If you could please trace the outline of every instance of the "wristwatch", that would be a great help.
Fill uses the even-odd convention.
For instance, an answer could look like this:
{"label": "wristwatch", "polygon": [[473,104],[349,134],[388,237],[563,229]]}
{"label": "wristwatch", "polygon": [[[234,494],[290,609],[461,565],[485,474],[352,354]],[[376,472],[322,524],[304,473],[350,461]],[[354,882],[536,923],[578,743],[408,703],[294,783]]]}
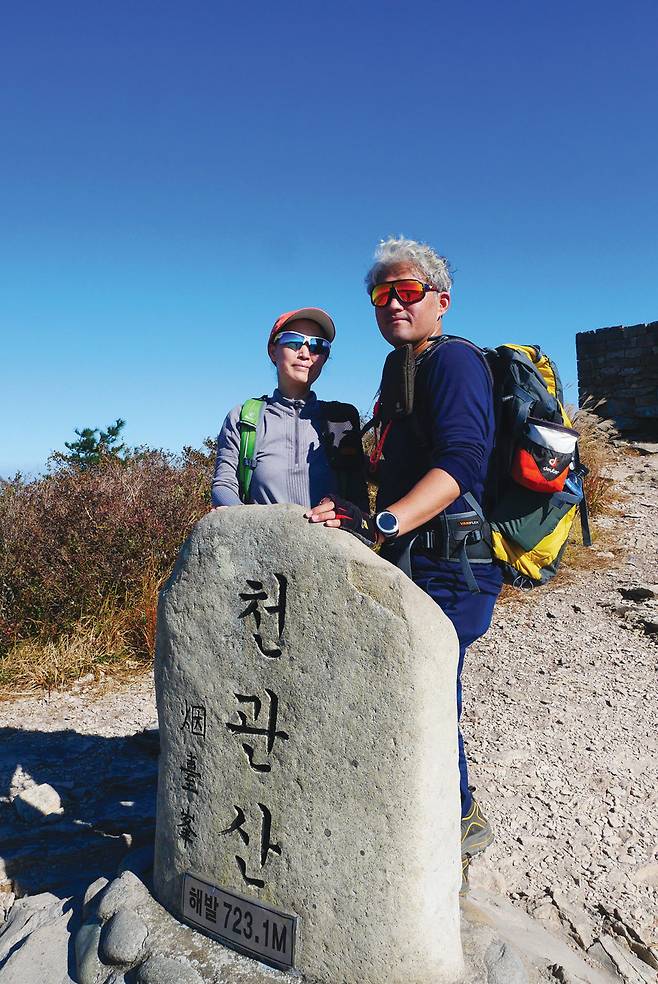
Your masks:
{"label": "wristwatch", "polygon": [[384,510],[376,514],[374,518],[376,528],[383,536],[387,540],[391,540],[398,536],[399,530],[399,523],[397,518],[392,512]]}

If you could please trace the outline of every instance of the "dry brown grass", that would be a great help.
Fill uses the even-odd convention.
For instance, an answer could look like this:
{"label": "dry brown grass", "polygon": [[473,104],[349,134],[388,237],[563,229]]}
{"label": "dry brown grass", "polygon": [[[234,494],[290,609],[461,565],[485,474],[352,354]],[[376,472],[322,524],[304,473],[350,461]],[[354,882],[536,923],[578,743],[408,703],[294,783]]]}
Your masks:
{"label": "dry brown grass", "polygon": [[105,601],[95,615],[88,615],[80,619],[70,631],[54,639],[34,637],[17,643],[0,661],[0,700],[45,690],[50,691],[69,686],[81,677],[92,674],[96,680],[107,673],[124,672],[128,666],[134,672],[141,664],[135,659],[131,639],[135,630],[131,614],[115,604]]}
{"label": "dry brown grass", "polygon": [[586,498],[590,515],[593,518],[610,512],[619,498],[619,494],[609,473],[617,451],[606,436],[597,426],[598,418],[583,410],[571,411],[574,426],[580,435],[579,444],[581,460],[589,470],[584,483]]}
{"label": "dry brown grass", "polygon": [[207,511],[211,463],[211,454],[186,448],[181,456],[145,451],[127,462],[107,459],[90,469],[56,466],[41,478],[26,482],[19,476],[0,487],[0,697],[66,687],[82,676],[121,678],[151,664],[155,648],[155,627],[158,591],[173,565],[180,547],[195,522]]}
{"label": "dry brown grass", "polygon": [[40,691],[65,689],[82,677],[92,674],[95,680],[125,680],[149,669],[154,655],[158,593],[164,579],[152,570],[145,572],[138,590],[131,597],[131,605],[127,608],[125,599],[105,598],[95,613],[82,616],[68,631],[54,638],[37,636],[17,642],[0,661],[0,701]]}

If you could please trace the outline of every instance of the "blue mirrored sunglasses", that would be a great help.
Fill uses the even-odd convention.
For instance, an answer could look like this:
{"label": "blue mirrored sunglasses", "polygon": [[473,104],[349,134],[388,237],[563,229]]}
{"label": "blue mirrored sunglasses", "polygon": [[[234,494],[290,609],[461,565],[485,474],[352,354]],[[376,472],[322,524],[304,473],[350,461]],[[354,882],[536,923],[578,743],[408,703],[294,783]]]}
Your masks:
{"label": "blue mirrored sunglasses", "polygon": [[309,336],[293,331],[284,331],[275,337],[275,343],[299,351],[304,344],[307,344],[311,355],[328,355],[331,347],[329,340],[323,337],[313,336]]}

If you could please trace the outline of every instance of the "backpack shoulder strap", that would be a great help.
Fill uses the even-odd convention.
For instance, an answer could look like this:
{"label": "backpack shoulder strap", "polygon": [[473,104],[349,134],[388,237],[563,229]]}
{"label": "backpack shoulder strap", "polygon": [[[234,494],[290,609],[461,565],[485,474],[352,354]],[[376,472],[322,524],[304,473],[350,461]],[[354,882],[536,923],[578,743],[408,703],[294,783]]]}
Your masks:
{"label": "backpack shoulder strap", "polygon": [[[422,355],[418,365],[418,370],[423,367],[443,345],[452,342],[456,342],[466,346],[476,352],[485,368],[492,387],[494,387],[494,377],[491,366],[487,357],[487,352],[469,340],[460,336],[442,334],[435,339],[431,347]],[[429,448],[429,444],[424,430],[414,406],[411,416],[412,425],[422,444]]]}
{"label": "backpack shoulder strap", "polygon": [[240,434],[240,446],[237,473],[241,502],[245,503],[248,498],[252,476],[255,466],[255,456],[257,429],[265,407],[266,395],[259,399],[253,398],[248,399],[242,406],[238,423],[238,427]]}
{"label": "backpack shoulder strap", "polygon": [[480,357],[482,362],[493,385],[493,373],[487,357],[487,350],[482,348],[468,339],[460,336],[443,334],[435,338],[431,347],[427,350],[427,354],[421,357],[418,367],[419,368],[435,354],[441,348],[443,344],[451,342],[458,342],[476,352]]}
{"label": "backpack shoulder strap", "polygon": [[337,481],[339,494],[344,497],[361,505],[367,500],[367,491],[365,481],[365,466],[361,436],[361,423],[358,410],[353,405],[336,401],[322,401],[321,414],[322,438],[326,454]]}
{"label": "backpack shoulder strap", "polygon": [[325,419],[333,422],[348,421],[352,422],[356,420],[360,427],[359,413],[357,409],[354,405],[337,401],[321,401]]}

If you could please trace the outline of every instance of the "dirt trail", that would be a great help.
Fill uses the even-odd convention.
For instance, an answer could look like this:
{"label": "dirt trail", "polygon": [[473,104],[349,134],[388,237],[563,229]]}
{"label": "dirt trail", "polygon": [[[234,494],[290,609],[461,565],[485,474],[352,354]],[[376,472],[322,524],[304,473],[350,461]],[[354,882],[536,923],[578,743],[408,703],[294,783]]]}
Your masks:
{"label": "dirt trail", "polygon": [[601,568],[568,577],[551,589],[533,592],[497,609],[492,628],[467,656],[464,730],[476,792],[497,831],[496,843],[472,865],[471,883],[506,893],[549,926],[557,928],[561,921],[559,900],[584,909],[584,936],[614,915],[614,909],[646,939],[658,943],[658,685],[658,453],[641,457],[620,455],[612,471],[623,497],[617,514],[599,522],[600,538],[592,548]]}

